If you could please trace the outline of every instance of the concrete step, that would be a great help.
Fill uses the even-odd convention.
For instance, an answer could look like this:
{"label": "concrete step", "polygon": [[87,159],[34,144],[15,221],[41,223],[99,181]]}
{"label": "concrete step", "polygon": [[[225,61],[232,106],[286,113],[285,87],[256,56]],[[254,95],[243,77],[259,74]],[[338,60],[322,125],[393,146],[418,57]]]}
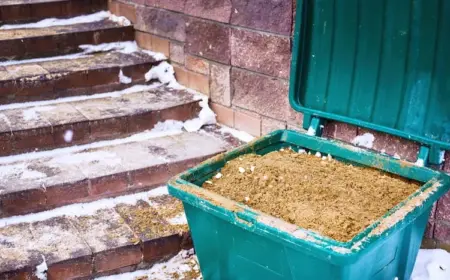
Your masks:
{"label": "concrete step", "polygon": [[[155,263],[164,261],[176,255],[183,249],[190,249],[192,245],[181,202],[167,195],[167,187],[160,187],[148,193],[142,193],[85,204],[59,208],[39,216],[33,215],[22,216],[14,220],[0,220],[0,275],[0,279],[37,279],[36,274],[46,274],[47,280],[85,279],[151,267]],[[45,265],[41,264],[45,258]]]}
{"label": "concrete step", "polygon": [[[116,196],[132,192],[147,190],[165,183],[173,176],[216,154],[223,152],[239,142],[229,135],[224,136],[216,127],[210,127],[205,131],[194,133],[187,133],[177,129],[162,133],[153,131],[146,132],[122,139],[95,143],[83,146],[77,146],[42,152],[0,158],[0,217],[6,217],[41,211],[72,203],[92,201],[102,198]],[[159,137],[162,135],[171,134],[171,136]]]}
{"label": "concrete step", "polygon": [[95,12],[103,10],[107,10],[107,0],[2,0],[0,3],[0,24],[5,24],[29,22],[49,18],[63,18],[72,17]]}
{"label": "concrete step", "polygon": [[69,96],[89,94],[119,90],[131,85],[129,84],[122,84],[119,78],[119,74],[122,69],[124,75],[132,78],[132,84],[140,83],[144,82],[144,75],[151,67],[160,63],[161,61],[146,53],[139,51],[131,53],[114,52],[100,53],[74,59],[62,59],[32,63],[14,65],[0,66],[0,104],[6,104],[42,100],[46,100]]}
{"label": "concrete step", "polygon": [[[200,110],[199,100],[203,97],[183,90],[176,90],[162,86],[158,87],[154,86],[138,85],[118,92],[94,95],[81,98],[68,98],[66,102],[62,99],[45,102],[39,102],[37,106],[30,106],[26,104],[13,104],[0,107],[0,156],[9,155],[40,150],[45,150],[128,136],[133,133],[141,132],[154,127],[156,123],[169,119],[183,121],[197,117]],[[15,109],[6,109],[11,107]]]}
{"label": "concrete step", "polygon": [[43,28],[27,29],[16,29],[0,30],[0,61],[5,60],[15,60],[62,55],[80,51],[79,46],[85,44],[94,44],[109,43],[119,41],[134,41],[134,30],[132,26],[122,26],[110,20],[103,20],[98,22],[76,24],[67,26],[55,26]]}

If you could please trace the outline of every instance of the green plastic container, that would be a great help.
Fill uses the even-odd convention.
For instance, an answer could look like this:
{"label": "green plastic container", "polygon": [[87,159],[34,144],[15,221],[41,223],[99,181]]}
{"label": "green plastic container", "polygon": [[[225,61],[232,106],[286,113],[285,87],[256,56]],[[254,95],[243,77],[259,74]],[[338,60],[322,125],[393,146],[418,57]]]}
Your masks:
{"label": "green plastic container", "polygon": [[[285,130],[274,132],[238,149],[215,157],[173,178],[169,183],[169,193],[183,201],[204,280],[265,279],[340,280],[409,280],[432,206],[450,187],[450,176],[425,166],[442,164],[443,151],[450,149],[450,31],[450,0],[379,0],[297,0],[296,24],[289,97],[293,108],[304,113],[304,126],[308,134]],[[254,210],[201,188],[203,182],[215,175],[230,160],[247,153],[265,154],[284,147],[289,147],[328,154],[339,160],[359,165],[372,167],[424,183],[420,189],[350,241],[343,243],[321,236]],[[420,144],[417,163],[424,163],[425,167],[337,141],[320,137],[322,128],[328,120],[336,120],[410,139]]]}

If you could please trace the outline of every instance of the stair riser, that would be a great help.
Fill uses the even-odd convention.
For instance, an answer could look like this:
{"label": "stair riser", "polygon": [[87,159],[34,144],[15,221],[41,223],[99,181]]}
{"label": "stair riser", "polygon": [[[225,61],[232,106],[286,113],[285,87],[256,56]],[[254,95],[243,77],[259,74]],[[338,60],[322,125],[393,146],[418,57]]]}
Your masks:
{"label": "stair riser", "polygon": [[125,85],[120,83],[119,78],[119,73],[122,68],[123,74],[133,79],[133,84],[138,84],[143,82],[145,73],[153,66],[159,64],[159,61],[154,63],[146,63],[129,66],[90,70],[77,72],[47,74],[38,76],[31,76],[26,78],[5,80],[0,82],[0,104],[6,104],[54,99],[64,97],[93,94],[101,92],[115,91],[123,89],[132,85],[132,84]]}
{"label": "stair riser", "polygon": [[0,24],[10,24],[30,22],[38,21],[43,19],[56,17],[57,18],[67,18],[92,13],[103,10],[107,10],[107,0],[62,0],[58,2],[36,3],[2,6],[0,2]]}
{"label": "stair riser", "polygon": [[180,173],[217,154],[212,154],[204,157],[192,158],[187,160],[158,165],[139,170],[135,170],[119,174],[115,174],[98,178],[87,179],[82,181],[63,185],[53,186],[47,186],[46,189],[31,189],[0,196],[0,218],[3,218],[48,210],[75,203],[95,201],[104,198],[114,197],[132,193],[146,191],[165,184],[169,179],[179,173]]}
{"label": "stair riser", "polygon": [[95,44],[108,43],[120,41],[134,41],[134,30],[132,26],[127,26],[94,31],[47,36],[19,39],[4,40],[0,41],[0,61],[11,60],[19,60],[55,56],[63,55],[78,52],[80,51],[79,46],[85,44]]}

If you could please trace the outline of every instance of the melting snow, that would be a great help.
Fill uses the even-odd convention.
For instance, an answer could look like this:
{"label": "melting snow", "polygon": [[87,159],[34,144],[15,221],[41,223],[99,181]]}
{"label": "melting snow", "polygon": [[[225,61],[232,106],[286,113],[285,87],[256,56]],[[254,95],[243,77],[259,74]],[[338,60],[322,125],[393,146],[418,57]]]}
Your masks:
{"label": "melting snow", "polygon": [[365,133],[365,134],[357,136],[352,140],[352,144],[368,148],[372,148],[373,147],[373,143],[375,139],[374,135],[370,133]]}
{"label": "melting snow", "polygon": [[159,196],[168,194],[167,186],[163,186],[148,192],[143,192],[112,198],[103,199],[88,203],[82,203],[74,204],[57,208],[47,211],[26,215],[9,217],[0,219],[0,227],[4,227],[8,225],[23,223],[31,223],[45,220],[56,217],[65,216],[75,217],[92,215],[99,210],[112,208],[120,204],[135,205],[139,200],[143,200],[149,202],[148,197],[153,196]]}
{"label": "melting snow", "polygon": [[203,98],[203,100],[199,102],[200,105],[202,109],[199,114],[199,116],[200,117],[189,120],[184,123],[184,127],[186,131],[191,132],[198,131],[202,126],[215,124],[217,123],[215,114],[210,108],[208,104],[208,98]]}
{"label": "melting snow", "polygon": [[35,275],[38,279],[43,280],[47,280],[47,273],[48,267],[44,256],[42,255],[43,262],[40,264],[36,266],[36,270]]}
{"label": "melting snow", "polygon": [[[126,273],[96,278],[96,280],[123,280],[144,279],[159,280],[180,279],[184,279],[183,274],[193,271],[199,272],[199,268],[197,259],[195,255],[192,255],[193,252],[187,251],[181,251],[180,253],[168,261],[163,263],[159,263],[155,265],[151,268],[147,270],[140,270],[133,272]],[[200,280],[203,279],[200,275],[196,280]]]}
{"label": "melting snow", "polygon": [[224,134],[224,133],[228,133],[232,135],[242,141],[247,143],[255,139],[256,138],[246,132],[233,129],[229,127],[222,125],[221,126],[220,132]]}
{"label": "melting snow", "polygon": [[107,11],[102,11],[87,15],[83,15],[71,18],[66,19],[50,18],[39,21],[39,22],[23,24],[16,24],[4,25],[0,27],[0,30],[19,29],[28,29],[45,28],[55,26],[65,26],[77,24],[97,22],[108,19],[119,24],[123,26],[128,26],[132,23],[126,18],[122,16],[118,16],[114,15]]}
{"label": "melting snow", "polygon": [[156,132],[175,131],[182,131],[184,124],[182,121],[171,120],[167,120],[163,122],[158,122],[152,130],[152,131]]}
{"label": "melting snow", "polygon": [[435,249],[433,250],[420,250],[415,264],[414,270],[412,274],[411,280],[446,280],[450,279],[450,254],[444,250],[440,249]]}
{"label": "melting snow", "polygon": [[54,109],[54,107],[47,106],[43,106],[41,107],[34,107],[23,111],[23,119],[26,121],[34,120],[38,119],[38,113],[41,112],[50,111]]}
{"label": "melting snow", "polygon": [[175,78],[175,72],[173,66],[168,63],[169,62],[164,61],[158,65],[151,68],[145,75],[146,82],[147,81],[154,80],[154,79],[158,80],[163,84],[167,84],[170,86],[172,85],[177,86],[178,84]]}
{"label": "melting snow", "polygon": [[23,29],[44,28],[54,26],[64,26],[85,23],[89,23],[101,21],[109,18],[113,15],[109,12],[105,11],[102,11],[88,15],[84,15],[66,19],[48,18],[35,23],[19,24],[4,25],[0,27],[0,30],[15,29]]}
{"label": "melting snow", "polygon": [[188,223],[187,220],[187,218],[184,212],[172,218],[167,220],[168,223],[172,225],[184,225]]}
{"label": "melting snow", "polygon": [[125,76],[123,73],[122,68],[119,73],[119,82],[122,84],[130,84],[132,82],[132,78],[130,77]]}

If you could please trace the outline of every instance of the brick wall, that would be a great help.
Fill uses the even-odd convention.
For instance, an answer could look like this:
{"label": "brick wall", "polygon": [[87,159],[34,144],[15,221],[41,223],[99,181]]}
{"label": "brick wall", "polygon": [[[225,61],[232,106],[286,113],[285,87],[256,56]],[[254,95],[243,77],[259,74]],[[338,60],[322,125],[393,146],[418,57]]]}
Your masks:
{"label": "brick wall", "polygon": [[[257,136],[279,128],[302,129],[302,115],[291,109],[288,100],[289,73],[292,43],[292,35],[295,0],[111,0],[110,9],[113,13],[126,16],[135,24],[137,42],[142,47],[167,54],[175,68],[177,78],[180,83],[210,96],[212,107],[221,123],[250,133]],[[450,249],[450,192],[435,205],[428,226],[423,245],[430,248],[440,247]],[[375,136],[374,149],[412,161],[416,160],[419,146],[404,139],[371,131]],[[326,136],[349,142],[356,136],[369,131],[346,124],[332,122],[327,124],[324,132]],[[447,159],[448,164],[443,167],[450,174],[450,154]]]}

